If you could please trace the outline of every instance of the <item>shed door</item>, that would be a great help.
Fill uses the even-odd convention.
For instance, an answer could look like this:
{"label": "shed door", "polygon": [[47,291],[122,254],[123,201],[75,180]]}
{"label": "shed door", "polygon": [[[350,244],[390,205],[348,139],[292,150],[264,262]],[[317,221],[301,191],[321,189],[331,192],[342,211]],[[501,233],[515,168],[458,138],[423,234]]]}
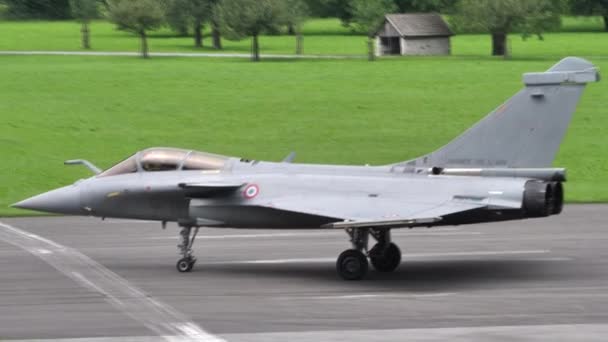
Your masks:
{"label": "shed door", "polygon": [[400,38],[398,37],[381,37],[382,53],[383,54],[395,55],[399,55],[400,53]]}

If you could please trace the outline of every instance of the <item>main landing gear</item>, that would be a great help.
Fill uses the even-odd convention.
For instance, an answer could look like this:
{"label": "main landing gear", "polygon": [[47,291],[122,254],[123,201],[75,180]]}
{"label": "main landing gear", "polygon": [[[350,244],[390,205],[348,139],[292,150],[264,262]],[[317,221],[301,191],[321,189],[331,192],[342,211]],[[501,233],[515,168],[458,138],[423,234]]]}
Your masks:
{"label": "main landing gear", "polygon": [[192,246],[195,240],[197,234],[199,230],[199,227],[195,227],[193,232],[192,229],[194,227],[187,226],[183,226],[180,232],[181,243],[177,246],[180,252],[182,258],[177,261],[176,267],[179,272],[188,272],[192,271],[192,269],[197,259],[192,255]]}
{"label": "main landing gear", "polygon": [[[349,234],[353,248],[345,251],[341,253],[337,260],[336,266],[338,274],[345,280],[359,280],[365,277],[369,267],[367,258],[369,258],[374,268],[380,272],[392,272],[398,267],[401,261],[401,252],[395,243],[391,243],[390,229],[374,229],[362,228],[358,229],[350,228],[345,230]],[[368,253],[368,242],[370,233],[377,242]]]}

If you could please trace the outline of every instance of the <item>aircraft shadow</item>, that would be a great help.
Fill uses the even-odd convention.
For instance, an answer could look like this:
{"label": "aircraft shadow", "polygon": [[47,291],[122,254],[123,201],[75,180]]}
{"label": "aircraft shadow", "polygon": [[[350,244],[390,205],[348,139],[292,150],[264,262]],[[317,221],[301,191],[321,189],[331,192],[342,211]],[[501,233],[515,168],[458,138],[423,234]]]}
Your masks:
{"label": "aircraft shadow", "polygon": [[566,265],[567,261],[562,262],[535,260],[494,259],[490,260],[463,260],[405,261],[394,273],[385,273],[377,272],[371,268],[365,280],[358,282],[345,282],[338,278],[333,264],[324,263],[298,264],[260,264],[226,265],[196,265],[193,275],[202,277],[226,275],[287,280],[302,282],[338,282],[355,285],[359,284],[366,287],[381,287],[414,290],[452,290],[468,288],[491,287],[497,286],[504,287],[504,283],[522,283],[534,281],[566,281],[576,277],[581,277],[580,269],[571,265]]}

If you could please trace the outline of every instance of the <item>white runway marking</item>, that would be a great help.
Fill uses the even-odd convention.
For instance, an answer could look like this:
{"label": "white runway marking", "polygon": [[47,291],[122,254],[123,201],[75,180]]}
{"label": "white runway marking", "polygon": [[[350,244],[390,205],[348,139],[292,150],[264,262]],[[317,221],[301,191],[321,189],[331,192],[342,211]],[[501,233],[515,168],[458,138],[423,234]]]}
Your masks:
{"label": "white runway marking", "polygon": [[404,254],[403,255],[404,258],[422,258],[433,257],[474,256],[486,256],[509,255],[514,255],[537,254],[546,254],[552,252],[549,250],[504,250],[502,251],[481,251],[459,252],[433,253]]}
{"label": "white runway marking", "polygon": [[223,261],[213,262],[206,262],[203,264],[216,264],[220,265],[239,264],[278,264],[301,263],[316,263],[335,262],[336,257],[325,257],[323,258],[303,258],[281,259],[271,259],[249,260]]}
{"label": "white runway marking", "polygon": [[157,221],[145,220],[139,220],[119,219],[107,219],[102,221],[105,223],[124,224],[161,224]]}
{"label": "white runway marking", "polygon": [[[283,237],[309,237],[328,236],[332,234],[336,235],[334,231],[329,231],[324,233],[271,233],[249,234],[240,234],[218,235],[197,235],[196,239],[210,240],[217,239],[239,239],[260,238]],[[146,239],[153,240],[176,240],[180,238],[176,236],[170,237],[150,237]]]}
{"label": "white runway marking", "polygon": [[0,240],[25,250],[41,259],[65,275],[91,291],[102,294],[106,301],[122,312],[135,319],[160,336],[171,341],[207,341],[219,342],[223,340],[205,331],[185,316],[168,305],[158,301],[113,272],[85,255],[74,249],[59,244],[39,236],[0,222]]}
{"label": "white runway marking", "polygon": [[534,258],[530,260],[537,261],[570,261],[574,260],[574,258],[568,257],[544,257],[546,258],[540,257],[542,258]]}
{"label": "white runway marking", "polygon": [[[480,256],[492,256],[515,255],[524,255],[545,254],[550,253],[550,250],[507,250],[505,251],[481,251],[459,252],[433,253],[424,253],[402,254],[403,259],[423,258],[446,257],[457,257]],[[301,263],[318,263],[335,262],[336,258],[334,257],[324,257],[320,258],[302,258],[280,259],[269,259],[247,260],[224,261],[210,262],[206,262],[203,264],[216,264],[220,265],[239,264],[278,264]]]}
{"label": "white runway marking", "polygon": [[[439,297],[443,297],[453,295],[456,293],[448,292],[442,293],[388,293],[366,294],[335,295],[322,296],[304,297],[300,298],[308,300],[312,299],[325,300],[337,300],[360,299],[379,299],[383,298],[406,299],[426,298]],[[291,297],[293,299],[297,297]]]}
{"label": "white runway marking", "polygon": [[[554,325],[522,325],[500,326],[462,327],[426,328],[412,329],[339,330],[317,331],[244,333],[226,334],[220,336],[231,342],[308,342],[313,341],[336,342],[342,341],[357,342],[369,342],[380,341],[387,342],[400,341],[442,342],[501,341],[536,341],[604,342],[608,333],[608,324],[558,324]],[[160,341],[159,337],[137,336],[129,337],[106,337],[63,339],[44,339],[48,342],[145,342]],[[35,340],[16,340],[12,342],[32,342]]]}

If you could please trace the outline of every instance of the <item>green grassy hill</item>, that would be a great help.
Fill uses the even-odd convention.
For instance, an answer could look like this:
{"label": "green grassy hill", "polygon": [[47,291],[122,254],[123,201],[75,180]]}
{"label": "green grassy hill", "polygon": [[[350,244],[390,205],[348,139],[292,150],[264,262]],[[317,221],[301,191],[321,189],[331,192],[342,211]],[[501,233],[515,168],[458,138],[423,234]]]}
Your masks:
{"label": "green grassy hill", "polygon": [[[84,168],[62,166],[65,159],[86,158],[105,168],[139,149],[151,146],[174,146],[258,159],[279,160],[292,150],[298,151],[298,162],[362,164],[381,164],[405,160],[435,149],[457,135],[521,88],[521,73],[531,71],[543,71],[566,55],[586,55],[599,66],[608,69],[608,64],[599,42],[608,36],[603,33],[570,33],[551,33],[544,42],[532,41],[514,44],[514,58],[508,61],[487,56],[489,38],[475,35],[457,37],[454,42],[455,57],[388,58],[372,63],[362,60],[267,60],[260,63],[230,59],[155,58],[148,60],[130,57],[92,57],[0,56],[0,123],[0,214],[18,215],[26,212],[6,208],[11,203],[49,189],[70,183],[89,174]],[[567,201],[608,201],[608,137],[607,82],[589,85],[555,164],[569,168],[569,181],[566,185]],[[342,34],[339,39],[358,41],[363,37]],[[0,49],[12,49],[3,34]],[[27,46],[21,39],[13,36],[14,45]],[[328,53],[341,48],[336,40],[332,50],[322,50]],[[268,37],[267,39],[290,39],[283,37]],[[63,23],[51,25],[76,25]]]}

